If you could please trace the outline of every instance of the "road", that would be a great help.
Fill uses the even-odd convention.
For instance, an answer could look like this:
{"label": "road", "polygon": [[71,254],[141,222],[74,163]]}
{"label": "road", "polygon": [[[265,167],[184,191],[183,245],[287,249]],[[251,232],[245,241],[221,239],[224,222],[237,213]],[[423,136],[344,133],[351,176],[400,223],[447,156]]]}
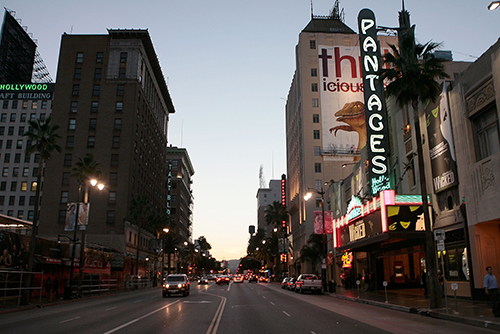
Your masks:
{"label": "road", "polygon": [[169,298],[163,298],[159,288],[127,292],[105,297],[76,301],[47,307],[0,315],[0,334],[17,333],[101,333],[105,334],[118,333],[193,333],[201,334],[274,333],[305,333],[309,334],[332,333],[366,334],[371,333],[493,333],[489,330],[465,325],[342,300],[325,295],[298,294],[281,289],[278,285],[262,283],[251,283],[245,282],[219,286],[211,282],[207,285],[191,284],[191,294],[187,297],[174,295]]}

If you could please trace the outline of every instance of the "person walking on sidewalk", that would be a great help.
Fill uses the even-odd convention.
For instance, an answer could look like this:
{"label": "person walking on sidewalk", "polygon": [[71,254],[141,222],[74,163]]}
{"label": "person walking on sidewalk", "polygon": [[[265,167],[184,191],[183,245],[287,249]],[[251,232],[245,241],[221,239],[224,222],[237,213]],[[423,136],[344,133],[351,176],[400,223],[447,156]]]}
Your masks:
{"label": "person walking on sidewalk", "polygon": [[484,278],[484,284],[485,292],[489,297],[491,302],[492,308],[493,313],[495,317],[500,317],[500,296],[498,284],[496,277],[492,273],[492,267],[488,266],[486,269],[487,273]]}

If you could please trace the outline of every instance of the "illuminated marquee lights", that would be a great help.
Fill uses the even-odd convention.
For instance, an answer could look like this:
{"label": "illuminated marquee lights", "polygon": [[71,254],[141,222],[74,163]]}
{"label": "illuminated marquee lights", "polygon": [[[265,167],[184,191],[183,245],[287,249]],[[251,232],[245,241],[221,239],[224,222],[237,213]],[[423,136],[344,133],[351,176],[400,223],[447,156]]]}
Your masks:
{"label": "illuminated marquee lights", "polygon": [[350,268],[352,267],[353,257],[352,252],[347,252],[343,254],[341,258],[342,262],[342,268]]}
{"label": "illuminated marquee lights", "polygon": [[374,196],[379,192],[391,188],[389,163],[390,145],[388,129],[387,116],[383,87],[383,84],[378,82],[379,77],[378,72],[382,65],[380,53],[380,46],[377,39],[377,33],[375,17],[372,11],[368,9],[364,9],[358,14],[358,19],[362,64],[363,80],[368,142],[368,155],[371,191]]}
{"label": "illuminated marquee lights", "polygon": [[[283,174],[281,180],[281,203],[284,208],[286,208],[286,176],[287,175]],[[282,222],[282,226],[283,228],[286,227],[286,220],[283,220]]]}
{"label": "illuminated marquee lights", "polygon": [[171,199],[171,195],[172,177],[172,163],[170,160],[168,163],[167,186],[167,200],[166,207],[167,205],[166,211],[167,209],[167,214],[170,215],[171,213],[171,208],[170,203]]}

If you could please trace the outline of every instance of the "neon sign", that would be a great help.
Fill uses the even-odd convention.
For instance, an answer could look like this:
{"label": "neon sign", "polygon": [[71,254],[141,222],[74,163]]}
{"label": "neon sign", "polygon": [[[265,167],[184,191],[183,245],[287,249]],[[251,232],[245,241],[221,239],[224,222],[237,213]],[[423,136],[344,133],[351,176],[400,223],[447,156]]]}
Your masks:
{"label": "neon sign", "polygon": [[353,257],[352,252],[345,252],[342,256],[341,258],[342,262],[342,268],[350,268],[352,267]]}

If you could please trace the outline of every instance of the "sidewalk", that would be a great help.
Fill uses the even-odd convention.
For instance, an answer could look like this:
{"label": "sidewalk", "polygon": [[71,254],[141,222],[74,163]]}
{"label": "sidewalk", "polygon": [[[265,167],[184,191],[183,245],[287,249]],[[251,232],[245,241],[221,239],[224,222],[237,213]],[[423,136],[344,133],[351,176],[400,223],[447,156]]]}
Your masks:
{"label": "sidewalk", "polygon": [[489,329],[500,331],[500,319],[493,316],[491,306],[489,302],[481,301],[473,301],[468,299],[460,298],[448,297],[448,310],[446,309],[445,298],[442,299],[442,309],[430,309],[430,300],[428,296],[423,296],[423,289],[411,289],[387,290],[387,299],[384,291],[371,291],[365,292],[363,288],[359,290],[359,297],[357,289],[351,289],[347,290],[342,287],[337,287],[336,293],[327,293],[333,297],[378,306],[411,313],[417,313],[424,316],[428,316],[445,320],[452,321]]}

